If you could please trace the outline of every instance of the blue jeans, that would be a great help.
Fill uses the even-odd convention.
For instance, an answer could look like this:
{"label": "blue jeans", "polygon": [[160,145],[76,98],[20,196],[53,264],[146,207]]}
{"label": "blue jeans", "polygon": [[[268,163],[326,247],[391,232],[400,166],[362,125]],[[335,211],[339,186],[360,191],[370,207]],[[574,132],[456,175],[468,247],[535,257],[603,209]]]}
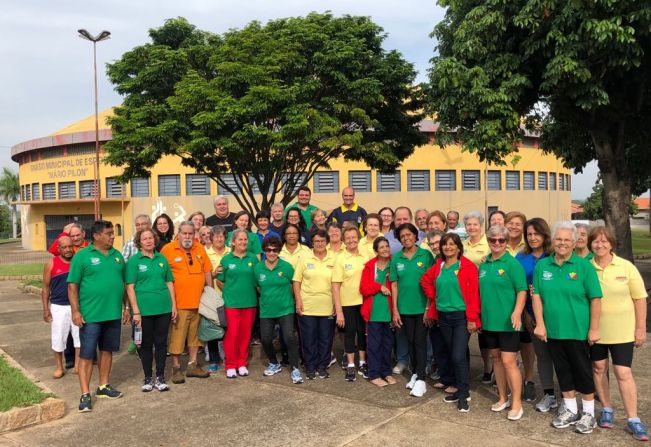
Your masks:
{"label": "blue jeans", "polygon": [[456,386],[458,390],[458,395],[460,398],[469,397],[469,382],[470,378],[469,361],[467,354],[469,337],[465,312],[461,311],[449,312],[443,312],[439,311],[439,327],[449,354],[450,365],[456,379]]}
{"label": "blue jeans", "polygon": [[410,366],[410,360],[408,343],[406,334],[403,328],[396,328],[395,333],[396,351],[395,349],[396,362],[406,366]]}
{"label": "blue jeans", "polygon": [[454,375],[454,371],[450,363],[450,355],[441,330],[437,321],[429,330],[429,336],[433,352],[434,361],[436,364],[441,383],[445,384],[447,386],[456,385],[456,380]]}
{"label": "blue jeans", "polygon": [[85,323],[80,329],[80,340],[81,344],[80,351],[80,358],[89,359],[94,359],[96,348],[101,351],[114,352],[119,352],[121,331],[121,319],[93,323]]}

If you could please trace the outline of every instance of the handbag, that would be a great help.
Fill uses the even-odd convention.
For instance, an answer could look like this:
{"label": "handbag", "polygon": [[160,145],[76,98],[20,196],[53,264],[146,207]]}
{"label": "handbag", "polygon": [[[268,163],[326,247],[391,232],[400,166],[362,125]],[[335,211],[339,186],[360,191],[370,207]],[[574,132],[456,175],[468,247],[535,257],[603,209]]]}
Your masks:
{"label": "handbag", "polygon": [[211,341],[217,339],[222,339],[225,333],[224,328],[208,319],[202,316],[200,320],[198,332],[198,337],[201,341],[206,342]]}

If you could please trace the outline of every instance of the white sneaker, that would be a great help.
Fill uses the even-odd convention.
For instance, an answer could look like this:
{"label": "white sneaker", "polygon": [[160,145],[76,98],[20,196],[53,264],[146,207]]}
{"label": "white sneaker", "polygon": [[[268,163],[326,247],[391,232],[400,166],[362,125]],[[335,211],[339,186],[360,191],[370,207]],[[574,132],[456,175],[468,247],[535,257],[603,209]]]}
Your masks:
{"label": "white sneaker", "polygon": [[237,373],[235,369],[227,369],[226,372],[226,376],[228,379],[232,379],[237,377]]}
{"label": "white sneaker", "polygon": [[249,371],[248,370],[246,367],[243,366],[238,368],[238,374],[241,376],[247,376],[249,375]]}
{"label": "white sneaker", "polygon": [[418,397],[422,397],[426,392],[426,382],[422,380],[416,380],[416,381],[410,393],[411,396]]}
{"label": "white sneaker", "polygon": [[552,395],[545,394],[541,400],[536,404],[535,408],[537,411],[545,413],[550,411],[550,410],[558,407],[558,403],[556,397]]}
{"label": "white sneaker", "polygon": [[403,373],[405,371],[406,367],[407,366],[402,363],[397,363],[392,370],[393,374],[399,375]]}
{"label": "white sneaker", "polygon": [[418,377],[417,374],[413,374],[411,377],[410,381],[406,384],[406,388],[409,389],[413,389]]}

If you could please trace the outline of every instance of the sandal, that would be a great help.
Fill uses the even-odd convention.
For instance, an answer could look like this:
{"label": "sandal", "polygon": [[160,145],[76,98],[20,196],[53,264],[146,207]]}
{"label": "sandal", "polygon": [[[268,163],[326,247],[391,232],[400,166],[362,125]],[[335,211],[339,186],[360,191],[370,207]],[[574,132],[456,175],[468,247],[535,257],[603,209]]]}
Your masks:
{"label": "sandal", "polygon": [[436,389],[442,390],[448,387],[448,386],[441,382],[438,382],[436,383],[432,386]]}
{"label": "sandal", "polygon": [[447,394],[454,394],[458,392],[458,390],[456,387],[452,386],[449,386],[443,390]]}
{"label": "sandal", "polygon": [[392,385],[397,383],[396,379],[392,376],[388,376],[383,379],[387,382],[388,385]]}
{"label": "sandal", "polygon": [[370,380],[370,384],[371,383],[379,387],[384,387],[388,385],[388,384],[384,379],[380,378],[375,378],[377,379]]}

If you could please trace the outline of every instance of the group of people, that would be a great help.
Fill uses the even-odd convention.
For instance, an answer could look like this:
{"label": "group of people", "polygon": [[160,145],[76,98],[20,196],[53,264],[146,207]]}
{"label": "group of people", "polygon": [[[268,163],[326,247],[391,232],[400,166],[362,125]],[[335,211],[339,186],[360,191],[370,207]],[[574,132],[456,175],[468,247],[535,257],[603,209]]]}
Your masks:
{"label": "group of people", "polygon": [[[353,188],[343,189],[343,205],[327,213],[310,204],[311,190],[301,186],[296,203],[285,208],[278,204],[251,217],[247,212],[231,213],[225,196],[214,198],[215,214],[207,218],[198,211],[176,229],[168,216],[135,218],[136,233],[120,253],[112,247],[114,236],[112,223],[98,220],[92,227],[92,243],[82,250],[74,242],[73,227],[66,228],[51,250],[57,254],[45,267],[43,296],[44,318],[52,323],[52,342],[56,363],[55,378],[63,375],[62,354],[70,332],[78,358],[76,365],[81,387],[80,412],[92,409],[89,387],[96,347],[100,379],[96,397],[118,398],[123,394],[110,385],[111,354],[119,349],[121,323],[131,320],[142,336],[138,348],[145,376],[142,391],[169,390],[164,373],[167,353],[172,357],[172,383],[183,383],[186,377],[204,378],[218,371],[222,359],[227,379],[248,376],[249,345],[255,332],[269,361],[263,375],[274,376],[287,366],[293,383],[330,377],[332,365],[340,362],[333,352],[333,341],[338,331],[343,337],[342,379],[353,383],[359,375],[378,387],[395,385],[397,375],[411,371],[406,387],[415,398],[425,396],[429,379],[460,412],[470,411],[469,341],[477,332],[484,365],[483,383],[497,385],[497,399],[490,409],[514,421],[523,418],[523,402],[536,400],[534,363],[544,392],[534,408],[542,413],[559,408],[551,423],[556,428],[574,427],[578,433],[591,433],[596,425],[609,429],[615,422],[608,381],[609,353],[627,417],[627,428],[638,440],[648,440],[647,430],[637,415],[637,392],[631,369],[634,348],[643,345],[646,335],[646,290],[636,266],[614,254],[615,239],[605,226],[590,227],[559,220],[551,230],[544,218],[528,219],[518,211],[491,213],[486,226],[481,212],[460,213],[385,207],[371,214],[356,203]],[[222,291],[227,325],[223,340],[201,341],[198,335],[200,299],[206,285]],[[207,354],[207,370],[200,365],[198,354],[203,347]],[[188,366],[183,372],[179,356],[187,350]],[[603,406],[597,418],[595,411],[595,392]],[[275,337],[281,342],[281,360],[274,345]],[[555,396],[555,385],[562,391],[560,400]]]}

